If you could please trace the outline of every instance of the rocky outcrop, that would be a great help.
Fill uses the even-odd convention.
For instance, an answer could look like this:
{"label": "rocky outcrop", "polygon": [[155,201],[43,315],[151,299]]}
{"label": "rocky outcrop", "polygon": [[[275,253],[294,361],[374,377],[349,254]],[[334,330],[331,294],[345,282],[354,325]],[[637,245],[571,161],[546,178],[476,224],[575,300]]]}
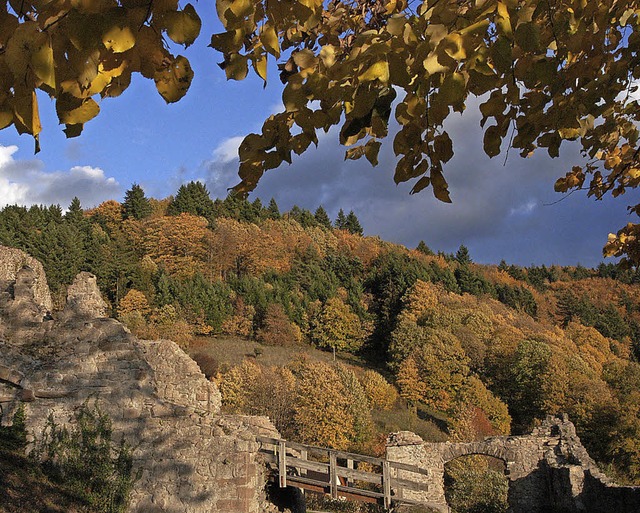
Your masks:
{"label": "rocky outcrop", "polygon": [[13,287],[16,282],[17,275],[20,270],[26,266],[33,271],[33,284],[31,291],[35,304],[45,310],[52,310],[52,301],[44,270],[40,262],[20,250],[0,245],[0,306],[11,296],[13,296]]}
{"label": "rocky outcrop", "polygon": [[81,272],[75,278],[72,284],[68,287],[65,307],[61,315],[61,320],[69,320],[90,319],[107,317],[108,313],[108,305],[103,299],[99,290],[95,276],[87,272]]}
{"label": "rocky outcrop", "polygon": [[41,433],[50,414],[61,424],[72,422],[74,411],[82,404],[97,405],[111,417],[116,437],[124,437],[134,449],[135,470],[140,475],[133,492],[130,512],[253,513],[270,510],[264,499],[265,471],[257,459],[258,447],[255,435],[280,436],[266,417],[225,416],[220,414],[221,398],[216,385],[205,378],[193,360],[171,341],[140,341],[115,320],[104,317],[106,304],[102,301],[93,276],[83,272],[70,288],[66,307],[56,320],[44,318],[34,290],[32,295],[25,289],[36,285],[31,272],[18,270],[9,296],[0,310],[6,330],[0,336],[0,406],[5,423],[20,402],[27,402],[27,421],[30,432],[37,436]]}

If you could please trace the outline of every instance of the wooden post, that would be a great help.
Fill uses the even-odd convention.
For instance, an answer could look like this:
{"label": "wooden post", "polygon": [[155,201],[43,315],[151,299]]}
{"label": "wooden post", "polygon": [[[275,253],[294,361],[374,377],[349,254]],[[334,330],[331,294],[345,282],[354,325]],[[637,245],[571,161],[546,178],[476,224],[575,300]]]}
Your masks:
{"label": "wooden post", "polygon": [[280,440],[279,443],[278,461],[279,473],[279,484],[280,488],[287,488],[286,460],[286,444],[285,440]]}
{"label": "wooden post", "polygon": [[384,460],[382,465],[383,473],[382,483],[383,487],[384,501],[384,507],[388,510],[391,506],[391,485],[390,466],[388,460]]}
{"label": "wooden post", "polygon": [[338,499],[337,480],[337,459],[336,454],[331,450],[329,454],[330,456],[329,473],[330,487],[331,495],[332,499]]}
{"label": "wooden post", "polygon": [[[353,470],[354,468],[354,463],[353,459],[349,459],[348,457],[347,462],[347,468]],[[351,484],[349,478],[346,478],[346,486],[350,486]]]}
{"label": "wooden post", "polygon": [[[300,456],[302,460],[308,461],[308,452],[306,449],[300,451]],[[308,471],[306,470],[308,469],[302,469],[301,467],[300,471],[300,475],[302,476],[306,476]],[[298,489],[300,490],[303,496],[305,496],[307,491],[303,488]]]}

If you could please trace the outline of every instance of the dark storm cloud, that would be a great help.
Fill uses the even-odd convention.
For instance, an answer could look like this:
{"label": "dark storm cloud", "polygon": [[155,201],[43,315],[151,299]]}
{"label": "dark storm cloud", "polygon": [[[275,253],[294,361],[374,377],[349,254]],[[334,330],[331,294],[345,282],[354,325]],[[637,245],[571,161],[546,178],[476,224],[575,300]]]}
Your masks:
{"label": "dark storm cloud", "polygon": [[[321,203],[334,219],[339,209],[354,210],[368,235],[379,235],[384,239],[414,247],[422,239],[434,250],[455,251],[461,243],[468,246],[474,259],[479,262],[496,263],[502,259],[522,265],[550,263],[595,265],[602,260],[601,249],[609,232],[616,230],[628,222],[625,200],[596,202],[579,192],[565,198],[553,191],[553,183],[580,160],[576,149],[564,148],[560,158],[552,159],[543,151],[539,151],[531,158],[523,159],[512,149],[505,165],[503,154],[490,160],[482,151],[482,137],[476,108],[469,112],[451,119],[446,126],[454,142],[455,157],[444,166],[453,204],[444,204],[434,198],[429,188],[414,196],[409,195],[411,184],[394,185],[393,175],[396,159],[391,150],[391,138],[383,143],[378,167],[373,168],[365,161],[344,161],[344,148],[339,146],[335,131],[321,137],[318,149],[311,148],[291,165],[267,172],[252,196],[267,201],[273,196],[283,211],[295,205],[313,210]],[[212,192],[223,197],[228,187],[236,183],[238,137],[226,141],[217,148],[212,159],[206,163],[207,183]]]}

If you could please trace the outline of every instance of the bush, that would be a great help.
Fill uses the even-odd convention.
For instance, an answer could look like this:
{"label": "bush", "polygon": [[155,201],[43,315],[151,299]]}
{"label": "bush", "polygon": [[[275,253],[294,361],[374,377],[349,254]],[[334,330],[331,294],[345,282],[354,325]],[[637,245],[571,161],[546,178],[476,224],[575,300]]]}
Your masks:
{"label": "bush", "polygon": [[43,471],[51,480],[60,484],[72,495],[76,496],[97,513],[124,513],[127,509],[130,495],[135,479],[132,474],[133,459],[130,447],[122,440],[120,444],[112,442],[112,428],[110,418],[97,407],[91,409],[85,404],[75,414],[75,425],[70,429],[56,424],[52,415],[50,415],[41,439],[37,441],[34,449],[31,454],[34,458],[42,460]]}
{"label": "bush", "polygon": [[25,423],[25,408],[22,403],[15,412],[10,426],[1,426],[2,416],[0,412],[0,449],[12,451],[16,451],[23,450],[26,446],[26,439],[27,433]]}

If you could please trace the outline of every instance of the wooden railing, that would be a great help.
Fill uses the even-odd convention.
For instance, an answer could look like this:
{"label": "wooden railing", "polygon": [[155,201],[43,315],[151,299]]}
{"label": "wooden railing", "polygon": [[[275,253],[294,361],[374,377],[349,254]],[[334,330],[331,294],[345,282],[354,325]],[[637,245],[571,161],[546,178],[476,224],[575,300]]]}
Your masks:
{"label": "wooden railing", "polygon": [[[292,486],[316,492],[329,494],[332,498],[344,497],[350,500],[381,503],[387,508],[391,508],[392,502],[399,503],[419,504],[419,502],[404,497],[404,490],[419,491],[427,490],[423,478],[414,480],[406,478],[407,474],[419,476],[427,476],[429,472],[416,466],[394,461],[335,450],[301,444],[279,439],[258,436],[257,440],[261,445],[260,453],[268,465],[281,488]],[[402,471],[403,478],[397,477],[398,469]]]}

